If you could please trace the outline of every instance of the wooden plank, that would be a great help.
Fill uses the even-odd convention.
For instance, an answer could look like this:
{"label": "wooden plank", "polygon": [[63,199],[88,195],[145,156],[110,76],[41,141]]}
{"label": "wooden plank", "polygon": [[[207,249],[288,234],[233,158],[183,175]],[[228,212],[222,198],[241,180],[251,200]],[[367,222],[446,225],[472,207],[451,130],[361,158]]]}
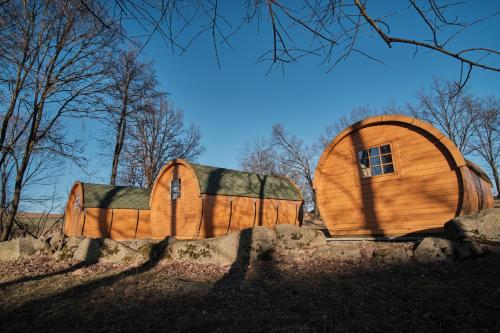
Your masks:
{"label": "wooden plank", "polygon": [[[181,164],[177,164],[160,174],[157,179],[151,201],[151,233],[153,238],[163,238],[167,236],[175,236],[179,238],[191,238],[196,234],[198,225],[201,218],[201,198],[197,181],[193,172],[185,166]],[[181,178],[181,197],[176,200],[171,200],[170,187],[170,181],[175,178]]]}
{"label": "wooden plank", "polygon": [[150,211],[148,210],[140,210],[139,213],[139,219],[137,231],[136,236],[137,239],[147,239],[152,238],[150,218]]}
{"label": "wooden plank", "polygon": [[113,213],[111,209],[97,208],[86,208],[85,224],[82,233],[83,236],[91,238],[107,237],[109,236],[108,231],[111,225],[112,215]]}

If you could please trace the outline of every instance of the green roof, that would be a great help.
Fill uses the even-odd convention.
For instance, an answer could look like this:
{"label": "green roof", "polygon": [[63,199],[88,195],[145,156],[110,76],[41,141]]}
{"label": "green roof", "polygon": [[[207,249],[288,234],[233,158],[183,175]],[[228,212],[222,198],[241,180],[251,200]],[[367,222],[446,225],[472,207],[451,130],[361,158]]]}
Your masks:
{"label": "green roof", "polygon": [[86,208],[100,208],[123,209],[149,209],[149,202],[151,190],[149,189],[120,186],[105,185],[101,184],[82,183],[83,187],[83,197],[84,195],[83,206]]}
{"label": "green roof", "polygon": [[200,192],[203,194],[238,196],[259,198],[278,199],[300,201],[302,200],[302,195],[292,183],[288,179],[275,176],[264,175],[202,165],[195,164],[191,164],[197,176],[200,187]]}

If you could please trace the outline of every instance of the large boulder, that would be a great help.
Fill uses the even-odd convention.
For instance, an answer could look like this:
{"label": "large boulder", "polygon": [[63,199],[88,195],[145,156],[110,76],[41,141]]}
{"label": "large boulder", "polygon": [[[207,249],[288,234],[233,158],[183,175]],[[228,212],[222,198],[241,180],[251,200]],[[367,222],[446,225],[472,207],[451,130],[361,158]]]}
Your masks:
{"label": "large boulder", "polygon": [[44,242],[37,239],[23,238],[18,238],[8,241],[0,242],[0,261],[15,260],[20,258],[29,256],[33,254],[39,250],[43,250],[47,247]]}
{"label": "large boulder", "polygon": [[494,208],[490,209],[484,210],[469,215],[456,217],[445,224],[445,230],[449,237],[456,239],[470,239],[494,242],[500,242],[500,208]]}
{"label": "large boulder", "polygon": [[378,263],[395,264],[403,264],[407,263],[412,260],[412,253],[409,253],[405,247],[394,244],[394,246],[387,248],[375,249],[373,252],[373,261]]}
{"label": "large boulder", "polygon": [[230,265],[236,260],[239,244],[239,233],[231,233],[224,236],[214,238],[195,240],[178,240],[167,245],[166,252],[166,258],[178,261],[201,263],[205,264],[212,263],[210,264]]}
{"label": "large boulder", "polygon": [[54,251],[60,250],[64,245],[65,239],[66,238],[64,234],[61,230],[57,230],[48,237],[48,243],[51,249]]}
{"label": "large boulder", "polygon": [[272,257],[275,245],[275,237],[273,231],[264,227],[256,227],[236,232],[230,233],[224,236],[206,239],[194,240],[178,240],[167,245],[166,252],[166,257],[173,260],[208,264],[229,265],[236,263],[244,265],[259,259],[267,259]]}
{"label": "large boulder", "polygon": [[426,237],[418,245],[414,253],[415,260],[421,263],[429,263],[457,259],[467,259],[474,255],[473,249],[469,243],[462,243],[447,239],[430,237]]}
{"label": "large boulder", "polygon": [[318,258],[338,260],[339,261],[358,261],[362,259],[362,242],[333,241],[322,246],[318,248],[312,253],[312,257]]}
{"label": "large boulder", "polygon": [[79,261],[86,261],[90,262],[99,260],[100,252],[101,243],[96,239],[86,238],[81,242],[80,242],[78,246],[74,252],[72,259]]}
{"label": "large boulder", "polygon": [[309,255],[321,247],[326,245],[327,243],[326,239],[323,233],[319,230],[307,228],[303,228],[288,224],[280,224],[273,227],[276,235],[276,255],[291,258],[300,257]]}
{"label": "large boulder", "polygon": [[78,246],[73,256],[73,260],[84,261],[94,261],[114,263],[132,261],[139,261],[147,258],[138,250],[148,242],[144,241],[132,241],[120,242],[105,238],[93,239],[85,238]]}
{"label": "large boulder", "polygon": [[[53,253],[53,258],[58,261],[63,260],[73,260],[74,254],[77,250],[79,246],[86,238],[80,237],[67,237],[62,240],[63,243],[57,246],[57,250]],[[82,248],[79,255],[84,256],[82,253]]]}

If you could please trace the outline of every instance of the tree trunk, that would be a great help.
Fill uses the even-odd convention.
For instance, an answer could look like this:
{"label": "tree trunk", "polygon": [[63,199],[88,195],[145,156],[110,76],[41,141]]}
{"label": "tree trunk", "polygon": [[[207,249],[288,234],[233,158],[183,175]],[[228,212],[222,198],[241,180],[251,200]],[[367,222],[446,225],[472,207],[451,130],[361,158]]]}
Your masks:
{"label": "tree trunk", "polygon": [[111,185],[115,185],[120,155],[122,150],[126,129],[126,112],[122,111],[119,122],[118,127],[113,157],[112,169],[110,183]]}
{"label": "tree trunk", "polygon": [[312,198],[314,207],[313,216],[314,214],[314,219],[320,219],[320,214],[317,202],[316,191],[313,187],[312,190]]}
{"label": "tree trunk", "polygon": [[2,221],[3,229],[0,237],[0,241],[6,241],[9,239],[17,212],[21,196],[21,192],[23,183],[24,175],[27,167],[33,150],[34,142],[31,136],[29,140],[20,167],[17,173],[15,183],[14,192],[11,204],[12,209],[8,213],[5,221]]}
{"label": "tree trunk", "polygon": [[494,179],[497,192],[497,194],[496,198],[499,199],[500,199],[500,182],[499,177],[498,170],[496,166],[497,165],[492,164],[492,166],[491,166]]}

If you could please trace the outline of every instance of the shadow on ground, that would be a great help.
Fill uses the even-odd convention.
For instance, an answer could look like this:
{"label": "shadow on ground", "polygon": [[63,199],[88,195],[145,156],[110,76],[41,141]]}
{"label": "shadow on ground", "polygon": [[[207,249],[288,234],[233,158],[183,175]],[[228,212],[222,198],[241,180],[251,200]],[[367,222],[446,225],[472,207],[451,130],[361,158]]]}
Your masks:
{"label": "shadow on ground", "polygon": [[[491,256],[468,261],[426,266],[413,265],[389,266],[360,263],[356,264],[322,261],[295,263],[263,261],[251,265],[244,255],[240,262],[228,268],[206,265],[181,264],[150,260],[142,265],[119,271],[113,270],[91,275],[91,266],[79,267],[60,274],[50,274],[33,279],[18,280],[0,287],[1,307],[0,319],[3,331],[142,331],[161,330],[174,332],[183,331],[213,331],[222,332],[245,331],[287,332],[362,331],[374,330],[393,331],[433,331],[474,330],[495,331],[500,325],[500,290],[497,281],[500,271],[500,256]],[[89,271],[75,275],[78,269]]]}

